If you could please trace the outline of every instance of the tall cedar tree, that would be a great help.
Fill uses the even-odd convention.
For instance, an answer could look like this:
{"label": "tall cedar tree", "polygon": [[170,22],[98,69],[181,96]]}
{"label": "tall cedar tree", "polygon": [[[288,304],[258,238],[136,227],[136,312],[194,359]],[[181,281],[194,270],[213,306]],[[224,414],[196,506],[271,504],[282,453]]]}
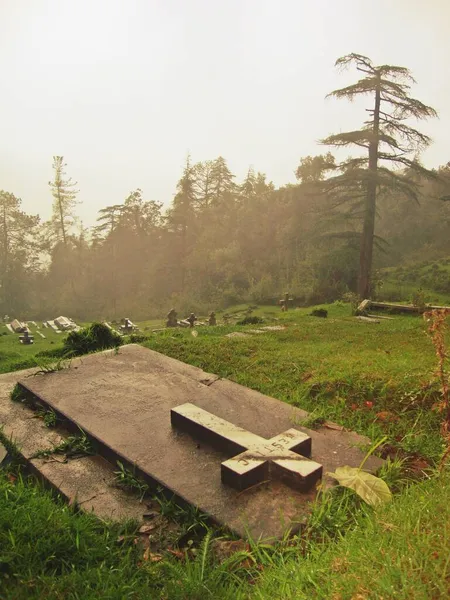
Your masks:
{"label": "tall cedar tree", "polygon": [[[336,66],[343,69],[353,66],[365,75],[358,81],[347,87],[333,91],[328,96],[351,100],[365,94],[373,97],[373,108],[366,109],[369,114],[361,129],[329,136],[321,142],[336,147],[356,146],[367,151],[366,156],[349,159],[337,166],[339,174],[327,180],[326,187],[329,194],[336,199],[337,204],[349,204],[361,214],[363,223],[360,245],[360,259],[358,285],[358,293],[361,298],[368,298],[371,294],[371,279],[377,197],[381,193],[392,190],[418,202],[419,186],[414,173],[426,178],[437,178],[436,173],[427,170],[417,160],[418,153],[430,144],[431,139],[408,124],[411,118],[422,119],[438,116],[435,110],[409,95],[410,84],[415,82],[409,70],[403,67],[388,65],[374,66],[370,58],[353,53],[337,59]],[[386,163],[395,167],[387,168]]]}
{"label": "tall cedar tree", "polygon": [[51,223],[58,240],[62,238],[63,244],[67,246],[68,228],[75,223],[74,209],[77,203],[76,198],[77,190],[75,190],[76,182],[73,182],[71,178],[67,179],[64,178],[66,174],[64,168],[67,166],[63,156],[54,156],[53,160],[54,180],[49,183],[54,200],[53,207],[53,213]]}

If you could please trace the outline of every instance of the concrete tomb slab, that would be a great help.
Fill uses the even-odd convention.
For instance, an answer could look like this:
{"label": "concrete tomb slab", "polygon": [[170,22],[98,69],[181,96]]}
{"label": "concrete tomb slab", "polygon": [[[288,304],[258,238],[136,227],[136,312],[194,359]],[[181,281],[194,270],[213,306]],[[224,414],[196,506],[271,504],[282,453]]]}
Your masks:
{"label": "concrete tomb slab", "polygon": [[[309,430],[296,425],[308,415],[302,410],[196,368],[137,345],[126,345],[117,353],[108,351],[73,360],[70,367],[61,371],[21,379],[20,384],[61,415],[80,427],[99,444],[100,452],[111,462],[118,460],[136,467],[136,472],[151,484],[161,486],[182,501],[189,503],[242,536],[249,535],[255,538],[279,538],[289,529],[297,530],[308,516],[322,472],[324,485],[332,485],[326,474],[343,465],[359,466],[365,455],[357,446],[369,441],[354,433],[330,429]],[[375,470],[381,466],[381,460],[372,456],[366,464],[366,469]]]}
{"label": "concrete tomb slab", "polygon": [[10,324],[12,329],[14,333],[23,333],[28,330],[27,329],[27,324],[16,319],[14,319]]}

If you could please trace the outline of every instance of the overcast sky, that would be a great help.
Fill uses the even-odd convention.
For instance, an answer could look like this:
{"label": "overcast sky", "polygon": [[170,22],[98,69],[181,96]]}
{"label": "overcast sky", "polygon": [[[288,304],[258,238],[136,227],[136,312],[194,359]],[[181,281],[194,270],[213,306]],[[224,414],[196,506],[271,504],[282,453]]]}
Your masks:
{"label": "overcast sky", "polygon": [[145,198],[170,203],[188,151],[194,162],[224,156],[239,180],[251,165],[264,172],[277,185],[295,181],[293,173],[301,157],[326,151],[317,141],[326,135],[359,126],[365,115],[362,105],[323,99],[328,92],[351,82],[355,74],[337,72],[333,65],[337,57],[352,52],[368,55],[376,64],[389,63],[409,67],[419,84],[412,89],[415,96],[438,110],[441,119],[420,124],[420,128],[433,137],[434,143],[423,158],[428,167],[450,162],[450,0],[233,0],[0,0],[0,187],[22,198],[24,210],[49,217],[52,200],[47,183],[52,176],[52,155],[64,155],[69,175],[78,182],[82,204],[78,211],[86,226],[94,223],[99,208],[122,202],[131,190],[142,187]]}

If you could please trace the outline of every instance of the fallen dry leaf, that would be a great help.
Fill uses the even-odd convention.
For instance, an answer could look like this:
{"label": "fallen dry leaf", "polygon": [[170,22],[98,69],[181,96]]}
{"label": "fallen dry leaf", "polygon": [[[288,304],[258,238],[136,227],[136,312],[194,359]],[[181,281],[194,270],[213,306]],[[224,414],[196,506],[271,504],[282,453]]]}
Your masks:
{"label": "fallen dry leaf", "polygon": [[398,421],[398,417],[391,412],[389,411],[381,411],[377,413],[376,412],[376,416],[377,420],[384,422],[393,422]]}
{"label": "fallen dry leaf", "polygon": [[325,421],[322,426],[331,430],[342,431],[344,431],[345,428],[344,427],[337,424],[331,422]]}
{"label": "fallen dry leaf", "polygon": [[179,550],[170,549],[170,547],[167,551],[172,555],[178,559],[183,560],[185,557],[185,553]]}
{"label": "fallen dry leaf", "polygon": [[139,528],[138,533],[143,534],[147,534],[151,532],[152,530],[156,529],[157,525],[156,523],[145,523]]}
{"label": "fallen dry leaf", "polygon": [[148,549],[150,545],[150,539],[148,535],[141,535],[133,539],[134,546],[135,545],[139,545],[143,548]]}
{"label": "fallen dry leaf", "polygon": [[144,561],[154,562],[158,562],[162,560],[163,559],[162,555],[158,554],[152,553],[148,547],[144,552],[143,557]]}

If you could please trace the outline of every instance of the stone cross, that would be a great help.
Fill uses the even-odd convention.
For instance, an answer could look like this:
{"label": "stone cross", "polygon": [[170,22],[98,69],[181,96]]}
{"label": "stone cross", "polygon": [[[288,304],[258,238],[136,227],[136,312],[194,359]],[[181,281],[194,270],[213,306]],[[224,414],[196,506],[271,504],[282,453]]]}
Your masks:
{"label": "stone cross", "polygon": [[308,491],[322,476],[322,466],[309,458],[311,454],[311,438],[306,434],[293,428],[268,440],[224,420],[190,403],[187,403],[171,409],[171,423],[173,427],[186,431],[195,437],[229,454],[231,458],[221,463],[221,479],[223,483],[239,490],[244,490],[256,484],[276,478],[281,479],[291,487],[301,491]]}
{"label": "stone cross", "polygon": [[20,344],[21,343],[25,345],[33,344],[34,342],[34,336],[30,335],[28,329],[24,331],[23,335],[19,337]]}

